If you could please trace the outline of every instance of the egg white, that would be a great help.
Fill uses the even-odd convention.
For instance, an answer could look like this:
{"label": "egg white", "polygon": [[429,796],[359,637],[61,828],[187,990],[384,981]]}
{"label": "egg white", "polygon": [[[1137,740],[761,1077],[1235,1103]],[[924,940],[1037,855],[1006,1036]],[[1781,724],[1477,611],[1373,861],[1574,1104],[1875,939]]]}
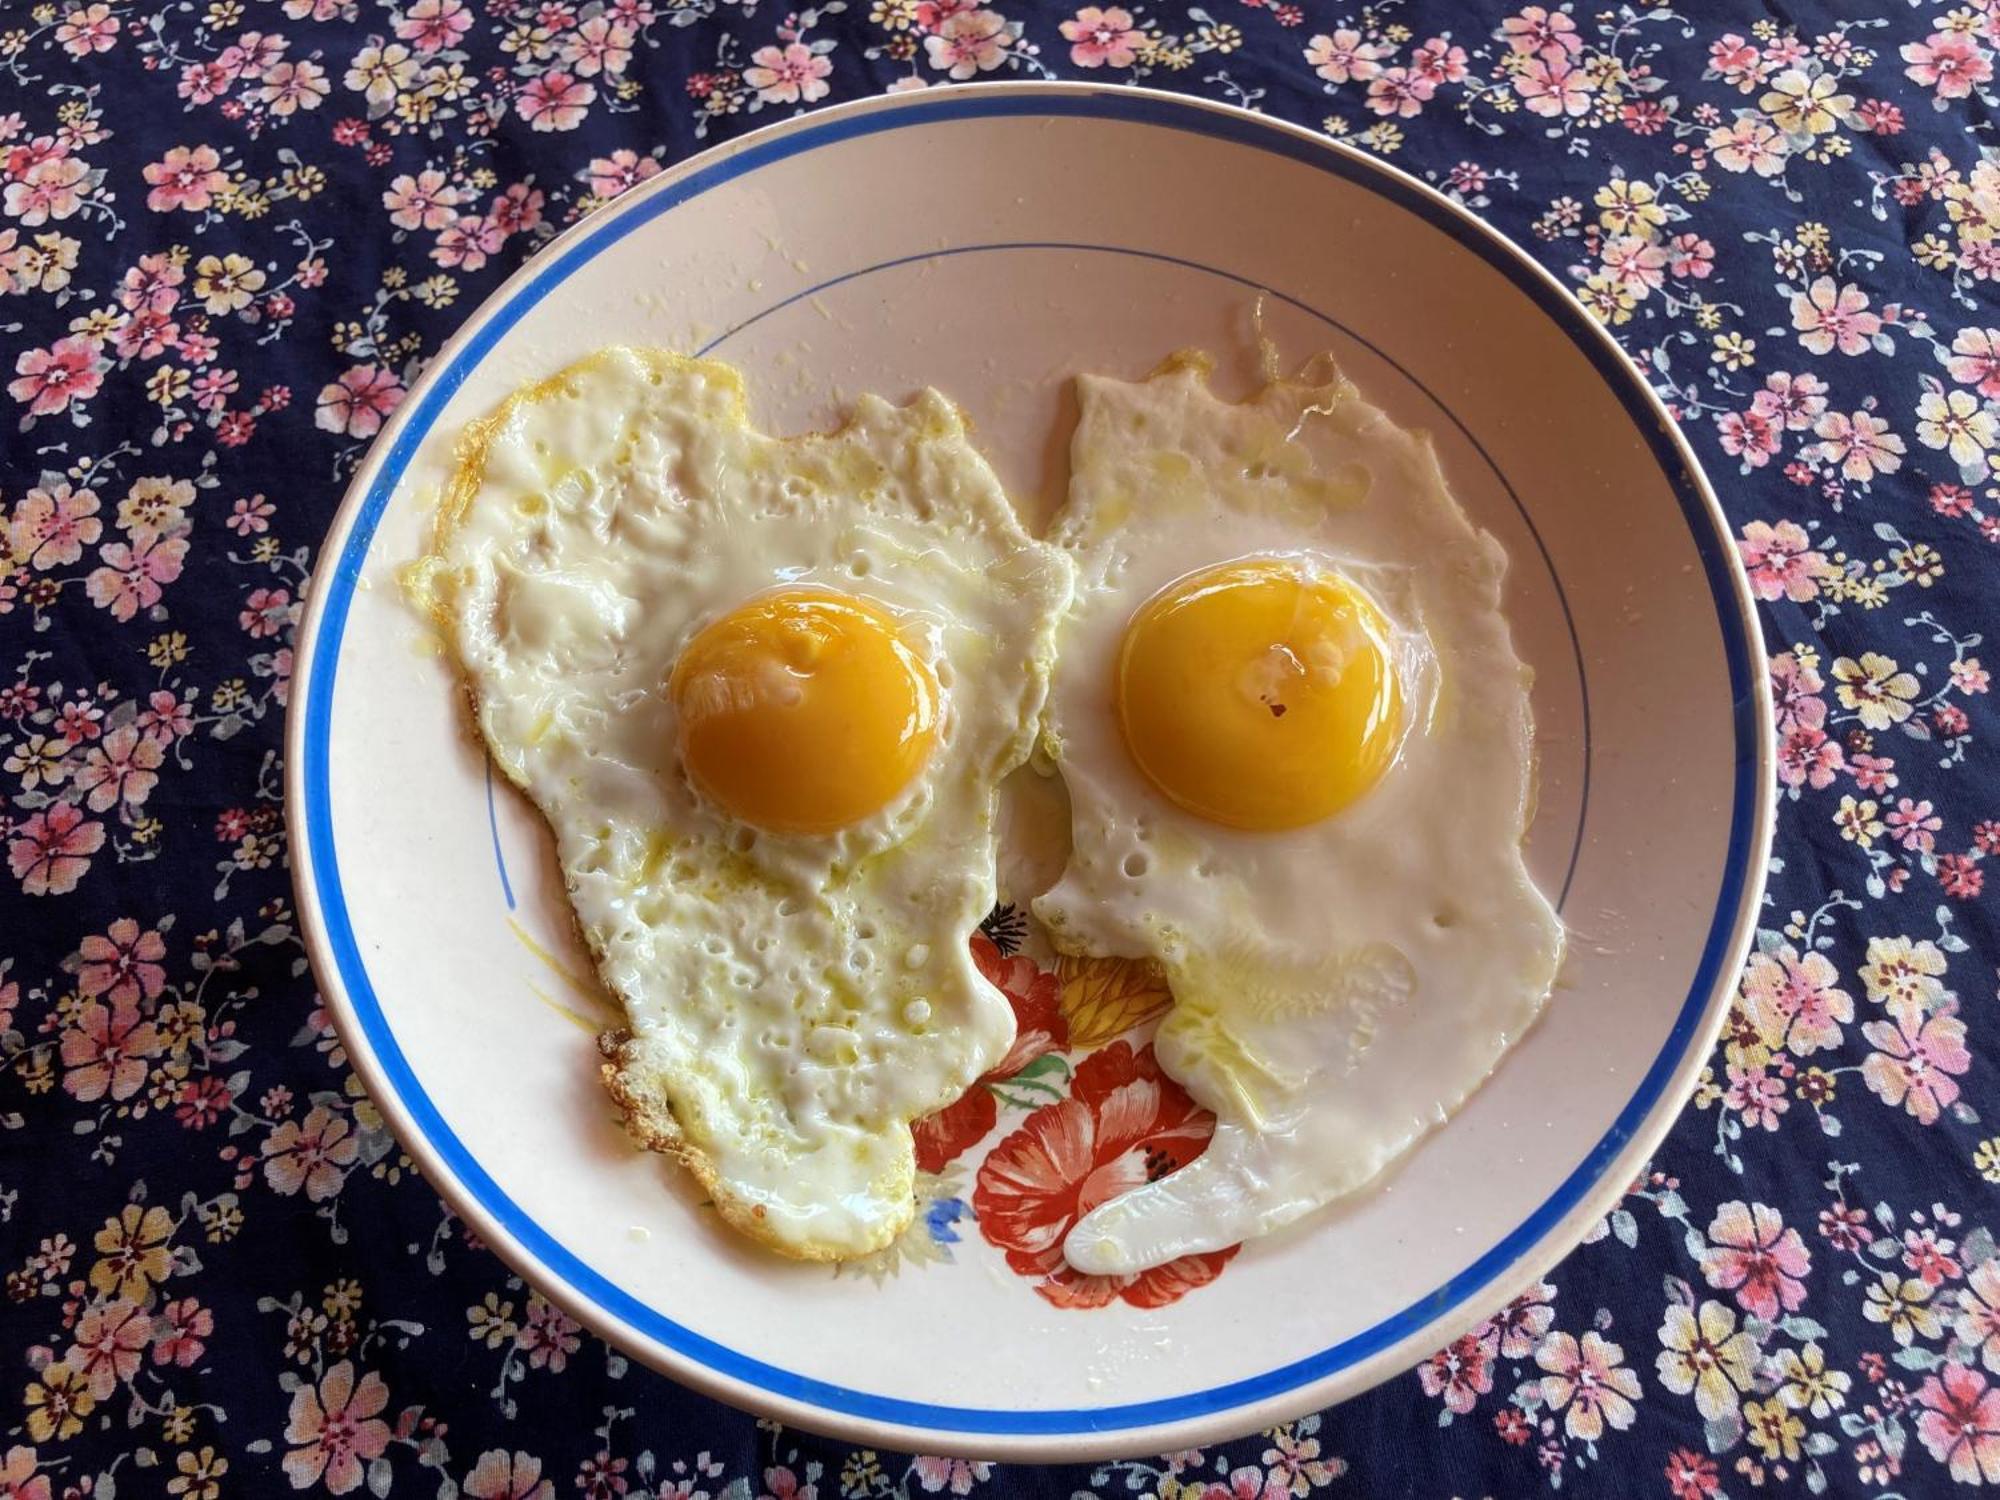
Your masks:
{"label": "egg white", "polygon": [[[864,396],[838,433],[779,441],[749,427],[739,377],[725,365],[613,348],[523,393],[469,437],[432,553],[413,583],[443,624],[495,762],[549,821],[579,927],[627,1015],[630,1034],[607,1039],[606,1079],[637,1137],[686,1161],[728,1221],[782,1252],[813,1259],[858,1256],[886,1245],[913,1217],[911,1120],[951,1102],[1002,1055],[1013,1034],[1010,1008],[973,967],[965,940],[994,900],[995,784],[1029,752],[1049,676],[1053,625],[1071,589],[1067,558],[1029,538],[951,404],[928,390],[901,408]],[[877,814],[832,836],[780,836],[743,825],[697,794],[679,762],[669,675],[684,644],[711,620],[780,585],[842,591],[890,611],[943,690],[937,746],[912,783]]]}
{"label": "egg white", "polygon": [[[1063,951],[1156,959],[1166,967],[1175,1000],[1154,1044],[1162,1067],[1218,1118],[1212,1143],[1195,1163],[1095,1208],[1067,1236],[1066,1259],[1084,1273],[1124,1274],[1261,1235],[1362,1186],[1462,1104],[1535,1018],[1554,981],[1564,944],[1559,918],[1529,877],[1521,848],[1533,796],[1529,672],[1514,652],[1500,604],[1505,554],[1451,499],[1430,444],[1362,401],[1327,360],[1239,405],[1211,395],[1204,358],[1183,355],[1142,383],[1082,377],[1069,498],[1049,534],[1078,564],[1078,589],[1062,629],[1044,739],[1071,796],[1072,848],[1064,874],[1033,908]],[[1339,572],[1368,592],[1390,622],[1407,724],[1396,759],[1372,790],[1325,821],[1276,833],[1231,830],[1179,809],[1140,774],[1123,742],[1113,691],[1119,648],[1132,613],[1163,587],[1196,570],[1249,556]]]}

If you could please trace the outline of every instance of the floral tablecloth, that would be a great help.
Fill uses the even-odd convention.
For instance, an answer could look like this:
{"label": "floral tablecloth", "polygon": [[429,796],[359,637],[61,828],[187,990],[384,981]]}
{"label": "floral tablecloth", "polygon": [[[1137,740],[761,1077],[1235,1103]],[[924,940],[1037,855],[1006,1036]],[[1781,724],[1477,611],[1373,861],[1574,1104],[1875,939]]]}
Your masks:
{"label": "floral tablecloth", "polygon": [[[1087,1493],[1198,1500],[1573,1493],[1685,1499],[1764,1492],[1927,1495],[2000,1477],[2000,932],[1988,860],[2000,851],[2000,735],[1980,634],[2000,613],[2000,164],[1992,163],[2000,5],[1585,7],[1162,0],[1075,8],[1035,0],[832,0],[792,12],[754,0],[14,0],[0,9],[0,805],[0,1497],[341,1493],[723,1499]],[[289,899],[278,758],[301,589],[347,474],[439,342],[538,243],[670,161],[793,110],[882,90],[1042,76],[1139,81],[1248,105],[1351,141],[1427,178],[1538,254],[1649,369],[1717,480],[1762,610],[1779,720],[1781,824],[1766,915],[1726,1041],[1659,1160],[1578,1252],[1499,1319],[1363,1399],[1282,1430],[1149,1461],[1051,1472],[860,1451],[763,1425],[688,1394],[588,1338],[469,1237],[409,1167],[351,1076],[307,972]],[[940,1254],[977,1226],[935,1222]]]}

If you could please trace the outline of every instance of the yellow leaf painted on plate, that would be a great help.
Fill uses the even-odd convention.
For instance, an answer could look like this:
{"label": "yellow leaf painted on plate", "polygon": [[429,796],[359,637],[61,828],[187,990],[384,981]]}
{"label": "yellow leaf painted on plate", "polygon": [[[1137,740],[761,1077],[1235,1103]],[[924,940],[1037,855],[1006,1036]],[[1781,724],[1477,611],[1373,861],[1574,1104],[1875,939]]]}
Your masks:
{"label": "yellow leaf painted on plate", "polygon": [[1119,958],[1059,956],[1056,964],[1060,1009],[1068,1024],[1071,1047],[1088,1048],[1103,1044],[1161,1013],[1170,1004],[1171,996],[1163,969],[1151,960]]}

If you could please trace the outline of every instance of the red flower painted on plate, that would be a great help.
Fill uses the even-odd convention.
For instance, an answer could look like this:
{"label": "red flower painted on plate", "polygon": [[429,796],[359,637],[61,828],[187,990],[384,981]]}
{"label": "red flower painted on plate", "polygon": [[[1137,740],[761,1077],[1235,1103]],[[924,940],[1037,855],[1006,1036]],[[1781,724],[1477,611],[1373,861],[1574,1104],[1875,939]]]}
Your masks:
{"label": "red flower painted on plate", "polygon": [[1132,1276],[1086,1276],[1069,1267],[1062,1255],[1062,1240],[1082,1215],[1116,1195],[1185,1166],[1205,1149],[1215,1121],[1160,1070],[1150,1046],[1137,1051],[1121,1039],[1078,1063],[1068,1097],[1033,1111],[1021,1127],[998,1143],[980,1164],[973,1202],[981,1229],[1018,1274],[1038,1280],[1034,1290],[1055,1306],[1084,1308],[1105,1306],[1116,1298],[1145,1309],[1167,1305],[1215,1278],[1239,1247],[1183,1258]]}
{"label": "red flower painted on plate", "polygon": [[1001,1061],[951,1105],[912,1124],[918,1169],[934,1174],[986,1136],[998,1121],[998,1104],[989,1085],[1013,1077],[1041,1057],[1068,1047],[1068,1026],[1060,1011],[1057,977],[1023,956],[1005,956],[987,934],[976,931],[971,940],[972,955],[982,975],[1007,998],[1015,1014],[1017,1031],[1014,1041]]}

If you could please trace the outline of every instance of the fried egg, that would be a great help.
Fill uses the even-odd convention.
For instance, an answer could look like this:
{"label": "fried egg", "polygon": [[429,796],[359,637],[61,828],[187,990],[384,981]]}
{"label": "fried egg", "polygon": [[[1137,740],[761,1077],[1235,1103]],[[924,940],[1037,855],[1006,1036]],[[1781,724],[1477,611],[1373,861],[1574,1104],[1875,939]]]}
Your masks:
{"label": "fried egg", "polygon": [[1464,1102],[1536,1016],[1554,981],[1564,942],[1558,917],[1528,876],[1522,846],[1533,797],[1530,673],[1514,652],[1501,606],[1505,553],[1451,498],[1430,444],[1364,402],[1326,360],[1238,405],[1214,397],[1204,357],[1187,355],[1140,383],[1082,377],[1069,495],[1049,534],[1078,564],[1077,592],[1062,627],[1044,740],[1071,797],[1072,849],[1063,875],[1033,906],[1062,951],[1152,959],[1164,966],[1174,999],[1154,1044],[1162,1067],[1217,1117],[1213,1141],[1196,1161],[1092,1208],[1067,1235],[1065,1258],[1083,1273],[1125,1274],[1262,1235],[1364,1185]]}
{"label": "fried egg", "polygon": [[578,926],[628,1024],[603,1040],[605,1080],[635,1137],[684,1161],[729,1223],[781,1252],[807,1259],[850,1258],[888,1245],[914,1215],[911,1121],[951,1102],[1002,1056],[1014,1033],[1009,1005],[975,970],[966,939],[994,901],[996,784],[1029,753],[1049,678],[1054,626],[1072,587],[1068,558],[1029,537],[952,405],[930,390],[901,407],[863,396],[839,432],[778,441],[749,426],[739,375],[721,364],[613,348],[521,393],[467,436],[430,555],[413,570],[412,587],[443,627],[494,762],[550,824]]}

